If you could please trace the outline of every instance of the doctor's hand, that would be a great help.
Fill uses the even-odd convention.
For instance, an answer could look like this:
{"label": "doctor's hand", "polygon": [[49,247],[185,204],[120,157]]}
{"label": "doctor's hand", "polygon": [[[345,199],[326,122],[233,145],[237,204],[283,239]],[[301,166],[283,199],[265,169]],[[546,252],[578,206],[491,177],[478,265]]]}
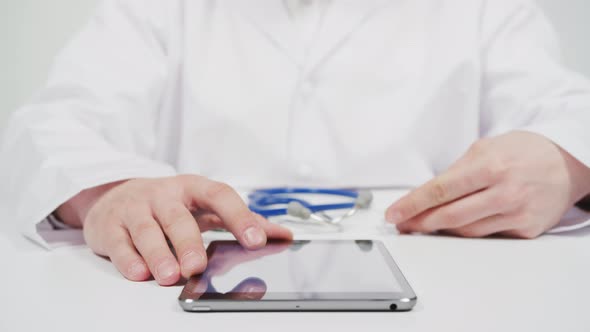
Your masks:
{"label": "doctor's hand", "polygon": [[[292,239],[291,231],[270,223],[262,217],[251,212],[237,193],[228,185],[212,181],[202,177],[189,175],[168,178],[154,179],[136,179],[107,185],[84,191],[60,207],[57,211],[58,216],[65,222],[73,226],[82,226],[86,241],[96,254],[110,258],[119,271],[127,278],[134,281],[143,281],[153,275],[160,285],[172,285],[178,282],[181,275],[188,278],[205,270],[207,263],[207,256],[200,233],[211,229],[224,228],[232,232],[242,246],[248,249],[258,249],[264,247],[268,237],[286,239]],[[175,257],[168,244],[168,239],[175,252]]]}
{"label": "doctor's hand", "polygon": [[465,237],[484,237],[495,234],[511,237],[531,239],[537,237],[557,224],[566,211],[590,192],[590,169],[544,137],[536,134],[525,132],[513,132],[502,136],[481,140],[472,146],[467,153],[444,173],[410,193],[389,207],[386,213],[386,219],[397,226],[400,233],[429,233],[440,232]]}

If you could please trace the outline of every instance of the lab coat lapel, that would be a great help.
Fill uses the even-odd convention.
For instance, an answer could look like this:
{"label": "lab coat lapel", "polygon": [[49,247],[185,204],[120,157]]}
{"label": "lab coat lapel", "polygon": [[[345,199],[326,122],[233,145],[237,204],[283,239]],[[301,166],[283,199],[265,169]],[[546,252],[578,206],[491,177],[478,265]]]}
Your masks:
{"label": "lab coat lapel", "polygon": [[372,16],[385,6],[392,3],[394,0],[333,0],[331,6],[327,12],[319,34],[317,38],[308,63],[308,70],[311,71],[321,65],[340,49],[347,42],[357,29],[370,20]]}
{"label": "lab coat lapel", "polygon": [[302,46],[297,33],[296,28],[290,19],[289,14],[282,0],[228,0],[227,5],[238,11],[241,16],[254,26],[274,45],[297,65],[303,67],[304,60],[301,53]]}
{"label": "lab coat lapel", "polygon": [[321,65],[343,45],[347,42],[356,29],[368,21],[381,8],[395,1],[393,0],[333,0],[327,13],[309,58],[305,59],[303,47],[295,26],[290,19],[288,11],[282,0],[228,0],[227,5],[237,10],[249,23],[253,25],[272,43],[298,66],[306,71],[310,71]]}

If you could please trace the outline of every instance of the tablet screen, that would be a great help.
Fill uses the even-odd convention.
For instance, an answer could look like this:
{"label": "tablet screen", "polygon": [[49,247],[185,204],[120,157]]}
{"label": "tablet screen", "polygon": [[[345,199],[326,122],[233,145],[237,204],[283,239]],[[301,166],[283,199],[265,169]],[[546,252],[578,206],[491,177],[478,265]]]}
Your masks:
{"label": "tablet screen", "polygon": [[183,292],[183,298],[199,299],[286,300],[336,299],[389,299],[403,292],[399,271],[383,245],[379,242],[367,241],[317,241],[271,242],[264,248],[256,251],[245,250],[237,242],[229,241],[213,242],[208,249],[209,263],[207,269],[202,275],[191,278]]}

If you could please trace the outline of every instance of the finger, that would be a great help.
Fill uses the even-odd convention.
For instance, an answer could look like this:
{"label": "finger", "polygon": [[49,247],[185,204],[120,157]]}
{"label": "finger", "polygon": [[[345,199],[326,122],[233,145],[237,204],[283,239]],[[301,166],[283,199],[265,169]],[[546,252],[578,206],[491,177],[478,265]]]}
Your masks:
{"label": "finger", "polygon": [[268,238],[286,240],[293,240],[293,233],[289,229],[279,225],[272,223],[262,216],[257,214],[255,214],[256,219],[266,234]]}
{"label": "finger", "polygon": [[244,247],[250,249],[257,249],[263,247],[266,243],[267,238],[265,233],[257,221],[255,216],[248,208],[240,196],[228,185],[212,181],[202,177],[190,176],[181,178],[186,189],[187,199],[191,204],[212,212],[221,218],[225,227],[229,230]]}
{"label": "finger", "polygon": [[202,233],[206,232],[211,230],[220,229],[224,227],[223,223],[220,218],[216,215],[210,212],[201,212],[197,213],[193,213],[193,216],[197,222],[198,226]]}
{"label": "finger", "polygon": [[486,171],[486,166],[479,163],[474,163],[462,162],[441,175],[421,186],[405,196],[388,208],[386,215],[386,219],[393,224],[399,224],[408,220],[430,209],[453,201],[457,199],[481,190],[489,186],[492,182]]}
{"label": "finger", "polygon": [[292,242],[288,241],[278,242],[270,243],[263,248],[253,251],[237,246],[225,246],[221,249],[215,250],[215,259],[211,261],[208,267],[208,272],[209,276],[223,275],[235,267],[250,261],[258,260],[263,257],[275,255],[286,250],[291,246]]}
{"label": "finger", "polygon": [[398,225],[398,229],[403,232],[412,232],[431,233],[445,229],[457,229],[482,219],[510,211],[515,208],[517,202],[500,187],[496,187],[487,189],[435,208],[429,210],[409,220]]}
{"label": "finger", "polygon": [[[89,247],[98,255],[108,257],[123,276],[132,281],[143,281],[148,279],[151,275],[149,270],[144,260],[137,252],[130,238],[128,233],[122,226],[119,218],[113,214],[109,214],[102,220],[95,220],[87,222],[83,230],[85,239]],[[95,227],[97,224],[104,225],[99,230]]]}
{"label": "finger", "polygon": [[493,235],[514,227],[512,219],[504,215],[495,215],[483,219],[465,226],[454,229],[443,230],[443,233],[468,238],[480,238]]}
{"label": "finger", "polygon": [[209,280],[202,276],[198,277],[190,278],[181,293],[181,298],[192,299],[199,299],[207,290],[209,286]]}
{"label": "finger", "polygon": [[154,202],[154,209],[155,215],[164,232],[170,240],[177,253],[177,258],[180,264],[182,277],[188,278],[205,270],[207,263],[206,252],[199,227],[191,212],[181,203],[175,202],[158,203]]}
{"label": "finger", "polygon": [[107,252],[108,252],[108,256],[117,269],[123,274],[123,276],[132,281],[144,281],[151,277],[150,272],[143,258],[139,255],[134,246],[129,235],[125,229],[118,225],[115,225],[109,232],[109,242]]}
{"label": "finger", "polygon": [[167,242],[160,226],[152,216],[151,211],[143,209],[135,210],[129,207],[129,212],[124,222],[128,229],[135,246],[146,262],[150,270],[159,284],[165,286],[173,285],[179,280],[180,274],[180,270],[176,260],[169,248]]}
{"label": "finger", "polygon": [[231,299],[236,300],[259,300],[263,298],[267,291],[267,287],[266,283],[262,280],[258,278],[248,278],[236,286],[233,290],[226,294],[224,294],[223,298]]}
{"label": "finger", "polygon": [[[290,240],[294,239],[291,231],[287,228],[280,225],[274,224],[269,221],[261,215],[255,214],[255,218],[260,225],[267,236],[267,238]],[[224,228],[224,226],[220,218],[212,213],[198,213],[193,215],[197,220],[200,229],[204,232],[215,229]]]}
{"label": "finger", "polygon": [[534,239],[542,235],[546,230],[534,225],[532,226],[526,227],[519,229],[512,229],[497,233],[500,235],[506,237],[520,239]]}

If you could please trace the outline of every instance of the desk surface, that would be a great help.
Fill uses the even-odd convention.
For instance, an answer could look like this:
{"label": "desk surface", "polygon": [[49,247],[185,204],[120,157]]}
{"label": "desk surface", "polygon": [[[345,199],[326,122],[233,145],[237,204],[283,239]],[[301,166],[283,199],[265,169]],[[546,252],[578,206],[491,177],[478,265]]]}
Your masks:
{"label": "desk surface", "polygon": [[[589,299],[590,295],[590,230],[560,235],[548,235],[536,240],[483,239],[477,240],[430,236],[398,236],[395,231],[382,227],[384,209],[399,193],[378,191],[373,209],[348,220],[345,232],[338,234],[323,232],[298,232],[297,238],[371,238],[383,240],[418,295],[418,306],[410,313],[215,313],[195,314],[183,313],[176,300],[182,286],[163,288],[153,282],[133,283],[124,279],[107,260],[97,257],[86,247],[70,247],[47,252],[7,229],[0,235],[1,282],[0,331],[85,331],[89,330],[168,331],[226,331],[230,330],[283,331],[337,330],[344,331],[590,331]],[[208,240],[226,236],[214,233],[206,235]]]}

